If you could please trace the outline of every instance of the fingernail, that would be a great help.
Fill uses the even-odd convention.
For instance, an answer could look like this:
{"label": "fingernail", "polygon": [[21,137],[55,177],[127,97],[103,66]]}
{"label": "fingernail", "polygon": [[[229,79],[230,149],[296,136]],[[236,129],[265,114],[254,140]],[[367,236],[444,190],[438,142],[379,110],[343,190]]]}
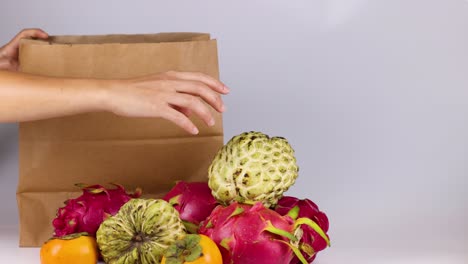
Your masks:
{"label": "fingernail", "polygon": [[225,84],[223,88],[226,92],[229,92],[230,90]]}
{"label": "fingernail", "polygon": [[199,132],[199,131],[195,126],[192,130],[193,135],[194,134],[198,134]]}
{"label": "fingernail", "polygon": [[214,126],[215,122],[214,119],[210,119],[210,121],[208,123],[209,126]]}
{"label": "fingernail", "polygon": [[222,113],[223,112],[226,110],[226,106],[224,105],[222,105],[220,109]]}

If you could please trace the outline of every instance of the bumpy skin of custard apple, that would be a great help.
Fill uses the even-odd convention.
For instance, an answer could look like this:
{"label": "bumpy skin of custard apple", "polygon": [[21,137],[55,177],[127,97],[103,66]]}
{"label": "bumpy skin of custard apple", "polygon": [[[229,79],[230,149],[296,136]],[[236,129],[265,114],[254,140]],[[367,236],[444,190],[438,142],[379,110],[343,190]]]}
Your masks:
{"label": "bumpy skin of custard apple", "polygon": [[293,149],[285,138],[279,137],[271,137],[260,132],[246,132],[239,135],[235,136],[218,151],[209,168],[209,185],[215,198],[223,204],[229,204],[234,201],[241,203],[253,204],[256,202],[261,202],[267,207],[274,206],[284,193],[294,184],[299,171]]}
{"label": "bumpy skin of custard apple", "polygon": [[112,216],[103,222],[97,232],[97,242],[104,260],[107,264],[159,264],[166,249],[177,240],[185,236],[186,233],[182,222],[179,217],[179,213],[174,209],[172,205],[161,199],[133,199],[123,205],[115,216]]}

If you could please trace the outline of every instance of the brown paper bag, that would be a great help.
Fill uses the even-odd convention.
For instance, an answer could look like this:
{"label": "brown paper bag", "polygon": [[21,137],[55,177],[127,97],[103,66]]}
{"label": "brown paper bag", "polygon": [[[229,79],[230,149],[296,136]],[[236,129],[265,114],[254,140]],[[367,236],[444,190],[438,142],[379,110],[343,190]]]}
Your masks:
{"label": "brown paper bag", "polygon": [[[110,113],[92,113],[32,122],[21,123],[19,129],[19,180],[17,194],[20,222],[20,246],[39,246],[51,236],[53,231],[51,222],[65,200],[79,195],[82,191],[73,185],[77,183],[104,184],[115,182],[123,185],[130,191],[141,186],[145,197],[160,197],[172,187],[176,180],[207,181],[207,169],[216,152],[223,144],[222,116],[213,111],[216,123],[215,127],[208,127],[196,118],[192,119],[201,131],[198,136],[192,136],[170,122],[160,119],[135,119],[118,117]],[[20,58],[21,72],[51,76],[107,78],[121,78],[138,76],[171,70],[203,72],[218,79],[218,65],[216,40],[212,40],[208,34],[190,33],[163,33],[152,35],[61,36],[52,37],[47,41],[23,40],[20,47]]]}

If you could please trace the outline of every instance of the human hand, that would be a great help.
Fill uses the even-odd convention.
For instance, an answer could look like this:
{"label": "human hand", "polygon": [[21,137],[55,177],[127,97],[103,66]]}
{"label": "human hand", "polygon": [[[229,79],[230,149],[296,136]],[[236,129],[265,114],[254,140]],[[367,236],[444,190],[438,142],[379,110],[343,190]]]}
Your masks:
{"label": "human hand", "polygon": [[0,48],[0,70],[17,71],[19,66],[18,59],[18,52],[20,40],[23,38],[31,38],[47,39],[48,37],[47,33],[39,29],[24,29],[19,33],[7,44]]}
{"label": "human hand", "polygon": [[104,103],[106,110],[122,116],[133,117],[160,117],[173,122],[190,133],[194,134],[198,134],[198,129],[189,118],[193,112],[202,119],[206,124],[210,126],[214,125],[214,120],[208,106],[210,106],[219,112],[223,112],[225,107],[220,94],[226,94],[230,91],[223,83],[205,74],[193,72],[182,72],[170,71],[164,73],[126,80],[122,80],[112,81],[111,89],[106,89]]}

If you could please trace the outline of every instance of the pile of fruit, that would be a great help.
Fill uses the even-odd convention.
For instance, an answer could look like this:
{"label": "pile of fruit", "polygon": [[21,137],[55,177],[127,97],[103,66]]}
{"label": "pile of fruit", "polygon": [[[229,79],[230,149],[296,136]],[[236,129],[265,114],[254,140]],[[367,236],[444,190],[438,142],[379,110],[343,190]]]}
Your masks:
{"label": "pile of fruit", "polygon": [[100,185],[82,186],[83,195],[67,201],[64,207],[59,209],[53,223],[56,235],[41,248],[41,264],[66,263],[96,263],[101,257],[106,263],[139,264],[159,263],[170,264],[196,263],[201,264],[299,264],[311,263],[319,252],[331,244],[327,234],[329,226],[328,218],[313,201],[283,195],[296,182],[298,171],[294,151],[286,139],[279,137],[271,137],[259,132],[247,132],[234,137],[221,148],[213,160],[208,172],[208,182],[179,182],[161,199],[141,199],[141,189],[129,195],[121,185],[114,189],[106,189]]}

